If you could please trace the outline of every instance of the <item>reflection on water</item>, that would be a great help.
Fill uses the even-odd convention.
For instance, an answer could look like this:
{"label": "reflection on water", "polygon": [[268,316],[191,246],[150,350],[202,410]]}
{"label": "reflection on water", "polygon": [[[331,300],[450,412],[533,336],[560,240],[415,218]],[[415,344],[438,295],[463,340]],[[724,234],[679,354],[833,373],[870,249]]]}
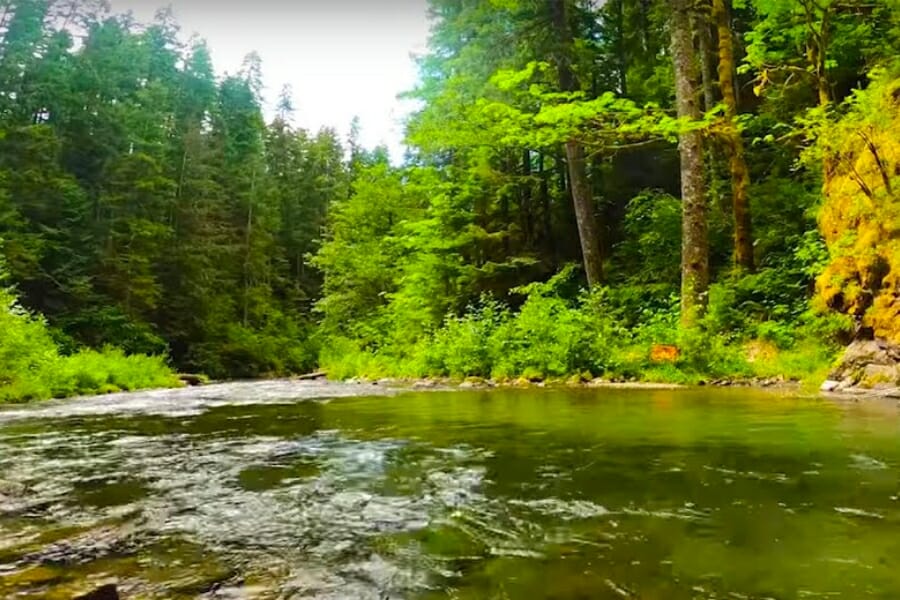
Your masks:
{"label": "reflection on water", "polygon": [[269,382],[85,400],[0,412],[0,597],[67,599],[112,581],[126,598],[524,598],[569,600],[591,598],[690,599],[705,598],[899,598],[900,589],[900,414],[895,407],[832,404],[747,391],[693,391],[537,390],[392,394],[375,387]]}

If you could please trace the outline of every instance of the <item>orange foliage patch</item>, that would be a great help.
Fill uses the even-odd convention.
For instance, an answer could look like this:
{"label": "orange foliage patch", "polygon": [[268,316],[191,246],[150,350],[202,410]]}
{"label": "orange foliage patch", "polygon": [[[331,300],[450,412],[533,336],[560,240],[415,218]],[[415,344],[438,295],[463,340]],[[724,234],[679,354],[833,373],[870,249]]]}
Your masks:
{"label": "orange foliage patch", "polygon": [[669,345],[654,345],[651,349],[650,357],[652,362],[659,363],[673,363],[677,361],[680,356],[680,351],[677,346]]}

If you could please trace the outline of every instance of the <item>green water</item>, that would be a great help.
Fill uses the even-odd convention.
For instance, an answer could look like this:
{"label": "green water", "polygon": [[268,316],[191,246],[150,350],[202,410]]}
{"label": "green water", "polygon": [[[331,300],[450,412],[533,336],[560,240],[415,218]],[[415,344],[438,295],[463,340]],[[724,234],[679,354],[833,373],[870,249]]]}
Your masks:
{"label": "green water", "polygon": [[125,598],[274,598],[379,599],[395,598],[636,599],[900,598],[900,409],[889,404],[842,404],[741,390],[646,391],[570,390],[471,391],[391,394],[376,388],[281,382],[140,394],[0,413],[0,598],[62,598],[114,581]]}

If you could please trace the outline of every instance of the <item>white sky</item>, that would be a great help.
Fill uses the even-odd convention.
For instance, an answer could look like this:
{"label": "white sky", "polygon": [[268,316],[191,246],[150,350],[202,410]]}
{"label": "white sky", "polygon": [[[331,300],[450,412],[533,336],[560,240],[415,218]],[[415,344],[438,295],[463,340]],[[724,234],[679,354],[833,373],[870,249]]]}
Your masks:
{"label": "white sky", "polygon": [[218,74],[237,72],[245,56],[255,49],[262,57],[266,100],[271,110],[284,83],[292,85],[295,110],[295,124],[315,131],[324,126],[335,127],[345,139],[352,118],[358,115],[361,121],[361,143],[368,148],[383,143],[388,145],[395,160],[402,158],[402,119],[412,108],[411,103],[398,100],[396,95],[414,87],[417,74],[411,55],[423,53],[429,33],[425,0],[112,0],[113,11],[120,12],[131,10],[140,21],[149,21],[158,9],[170,5],[186,39],[195,33],[208,41]]}

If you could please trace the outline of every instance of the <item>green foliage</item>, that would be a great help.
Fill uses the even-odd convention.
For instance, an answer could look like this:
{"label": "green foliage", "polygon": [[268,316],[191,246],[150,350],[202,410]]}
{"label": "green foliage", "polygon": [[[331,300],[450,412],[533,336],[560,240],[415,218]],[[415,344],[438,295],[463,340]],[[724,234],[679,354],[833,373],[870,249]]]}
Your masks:
{"label": "green foliage", "polygon": [[167,387],[176,387],[180,384],[163,358],[143,355],[126,355],[119,349],[108,347],[99,351],[87,350],[68,356],[64,356],[43,375],[52,397],[60,397]]}
{"label": "green foliage", "polygon": [[[633,312],[644,288],[599,288],[572,301],[560,295],[573,275],[568,268],[546,283],[529,285],[519,290],[527,296],[516,311],[487,297],[458,316],[450,315],[433,331],[412,339],[387,341],[379,346],[365,346],[349,338],[329,338],[321,355],[321,364],[333,378],[444,376],[459,380],[469,377],[491,378],[502,381],[520,378],[561,380],[571,375],[686,383],[723,379],[781,376],[805,380],[821,375],[833,359],[836,347],[817,338],[828,328],[827,324],[806,315],[795,321],[759,321],[744,316],[737,306],[738,291],[722,284],[713,288],[710,311],[699,328],[680,330],[677,298],[662,295],[626,320],[620,316]],[[653,346],[674,345],[681,349],[678,359],[671,363],[655,363],[650,359]],[[753,356],[753,345],[763,344],[767,354],[760,360]]]}
{"label": "green foliage", "polygon": [[680,245],[681,235],[681,200],[663,192],[648,192],[640,193],[627,204],[623,225],[623,239],[616,249],[617,267],[625,272],[633,282],[678,284],[680,275],[680,262],[678,254],[672,252],[672,248],[676,248]]}
{"label": "green foliage", "polygon": [[897,292],[900,281],[900,236],[897,231],[900,220],[900,145],[897,141],[900,128],[900,69],[874,71],[872,85],[854,94],[842,108],[846,111],[841,117],[824,125],[818,132],[817,149],[833,168],[825,186],[825,201],[820,214],[821,231],[828,248],[827,264],[818,279],[818,308],[835,310],[850,316],[878,337],[900,342],[900,303]]}
{"label": "green foliage", "polygon": [[310,367],[316,352],[307,342],[314,319],[310,310],[321,286],[321,275],[307,264],[307,255],[315,251],[330,203],[348,196],[349,170],[335,131],[312,133],[291,126],[289,109],[267,126],[262,110],[260,61],[251,54],[239,73],[217,80],[208,49],[201,40],[186,47],[170,14],[163,12],[150,24],[138,24],[129,16],[112,15],[100,2],[73,3],[64,10],[52,3],[27,0],[6,6],[0,33],[0,229],[5,240],[2,250],[24,306],[45,316],[71,347],[115,345],[130,353],[169,354],[180,368],[223,376],[285,373]]}
{"label": "green foliage", "polygon": [[294,322],[284,318],[275,320],[263,329],[244,327],[238,324],[229,324],[226,329],[225,336],[214,350],[220,365],[210,371],[211,376],[228,377],[280,376],[311,371],[315,364],[316,351],[309,340],[310,335],[307,327],[301,326]]}
{"label": "green foliage", "polygon": [[561,377],[568,374],[587,370],[592,360],[592,342],[597,333],[590,328],[583,314],[569,307],[566,302],[556,297],[539,293],[531,293],[514,318],[500,326],[491,341],[494,352],[494,363],[491,374],[500,378],[511,378],[519,375],[529,378]]}
{"label": "green foliage", "polygon": [[[8,289],[0,287],[0,358],[0,402],[7,402],[13,400],[25,400],[49,396],[51,391],[41,377],[59,361],[57,350],[43,320],[33,316],[19,306],[14,296]],[[0,262],[0,275],[5,275],[2,264]]]}
{"label": "green foliage", "polygon": [[[0,352],[0,403],[27,401],[86,394],[102,393],[158,387],[171,387],[179,385],[178,380],[162,358],[139,355],[126,356],[120,349],[105,348],[101,351],[85,350],[69,355],[61,355],[43,319],[30,313],[21,307],[10,289],[0,287]],[[6,276],[0,263],[0,286]]]}
{"label": "green foliage", "polygon": [[373,379],[390,376],[424,375],[428,372],[407,372],[402,369],[402,365],[389,357],[370,349],[364,348],[359,341],[344,337],[330,337],[323,346],[319,356],[319,365],[332,379],[343,380],[358,377]]}
{"label": "green foliage", "polygon": [[427,342],[424,359],[426,372],[446,375],[457,378],[472,376],[488,377],[492,375],[498,354],[510,349],[505,347],[507,340],[503,338],[504,329],[509,327],[510,315],[508,309],[491,300],[485,299],[480,307],[470,309],[461,317],[448,316],[443,325]]}
{"label": "green foliage", "polygon": [[[429,52],[420,59],[420,84],[408,95],[421,103],[406,127],[410,158],[402,168],[390,165],[383,150],[359,147],[359,123],[353,123],[346,151],[333,129],[313,133],[293,126],[290,91],[281,92],[276,119],[264,121],[260,59],[251,53],[238,73],[218,79],[203,41],[185,46],[170,15],[145,25],[109,13],[98,3],[70,7],[78,32],[62,27],[55,3],[27,1],[10,4],[0,27],[0,228],[5,239],[2,250],[23,307],[4,295],[9,331],[2,360],[10,396],[35,397],[142,386],[167,377],[163,364],[131,355],[168,355],[179,368],[223,378],[289,374],[321,366],[335,377],[401,375],[555,378],[583,375],[687,382],[764,373],[811,373],[853,329],[853,319],[868,319],[882,332],[896,330],[895,275],[894,246],[896,85],[887,65],[900,50],[900,8],[894,0],[743,0],[733,2],[732,32],[744,61],[737,79],[739,128],[745,135],[756,271],[735,270],[731,176],[714,65],[708,65],[702,118],[675,119],[672,58],[668,52],[672,3],[656,0],[538,2],[429,0],[434,20]],[[711,278],[708,313],[691,332],[678,328],[683,226],[677,138],[690,130],[702,133]],[[568,265],[581,263],[580,227],[596,218],[606,280],[584,293],[585,277]],[[682,354],[672,363],[654,363],[651,350],[659,344],[679,346]],[[596,214],[574,209],[573,191],[586,186]],[[576,147],[585,150],[585,173],[573,175],[567,158]],[[809,309],[817,280],[822,301]],[[840,303],[843,316],[823,310]]]}

